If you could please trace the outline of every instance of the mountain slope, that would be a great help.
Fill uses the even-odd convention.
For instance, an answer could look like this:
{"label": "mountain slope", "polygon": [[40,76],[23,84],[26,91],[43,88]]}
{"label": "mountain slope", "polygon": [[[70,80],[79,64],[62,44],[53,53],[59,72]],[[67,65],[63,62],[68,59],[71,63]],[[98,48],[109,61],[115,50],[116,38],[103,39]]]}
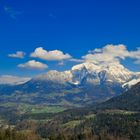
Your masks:
{"label": "mountain slope", "polygon": [[125,110],[136,111],[140,111],[140,82],[139,82],[130,89],[121,95],[113,98],[103,103],[96,108],[107,109],[120,109]]}

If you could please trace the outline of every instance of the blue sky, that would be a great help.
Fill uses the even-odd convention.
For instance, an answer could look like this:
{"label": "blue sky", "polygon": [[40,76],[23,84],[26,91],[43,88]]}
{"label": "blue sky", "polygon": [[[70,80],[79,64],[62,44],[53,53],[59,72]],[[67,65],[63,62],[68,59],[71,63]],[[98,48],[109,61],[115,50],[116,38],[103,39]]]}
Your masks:
{"label": "blue sky", "polygon": [[[139,0],[129,0],[125,1],[119,0],[19,0],[1,0],[0,3],[0,71],[0,75],[6,74],[24,76],[32,76],[37,74],[42,73],[50,69],[54,69],[61,70],[69,69],[73,65],[80,62],[75,62],[67,60],[69,59],[81,59],[81,57],[87,55],[89,50],[93,50],[96,48],[103,48],[105,45],[110,44],[118,45],[119,44],[124,44],[129,52],[134,51],[139,51],[136,49],[140,47],[140,2]],[[72,57],[70,58],[59,60],[48,60],[48,58],[43,59],[38,56],[32,57],[29,55],[34,52],[36,48],[38,48],[41,47],[48,52],[50,51],[57,50],[61,51],[63,56],[68,54]],[[135,64],[135,58],[138,62],[138,57],[139,53],[134,52],[132,57],[126,57],[125,60],[121,58],[121,62],[128,68],[135,71],[140,71],[140,63]],[[37,62],[43,64],[44,69],[26,69],[24,63],[27,67],[27,62],[32,61],[30,60],[35,60],[35,64]],[[10,57],[7,55],[11,54],[15,54],[18,50],[26,53],[25,58]],[[136,58],[134,56],[134,54],[138,54]]]}

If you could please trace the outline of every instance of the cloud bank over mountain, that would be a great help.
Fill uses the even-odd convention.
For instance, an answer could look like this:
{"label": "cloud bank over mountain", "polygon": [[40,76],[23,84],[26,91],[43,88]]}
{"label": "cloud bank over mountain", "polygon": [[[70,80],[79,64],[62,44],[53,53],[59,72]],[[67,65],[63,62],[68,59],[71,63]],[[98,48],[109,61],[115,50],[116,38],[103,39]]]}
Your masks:
{"label": "cloud bank over mountain", "polygon": [[[33,52],[28,55],[28,61],[22,63],[17,65],[20,68],[32,69],[40,70],[48,68],[48,64],[45,63],[53,63],[52,61],[56,62],[59,67],[63,67],[64,65],[68,65],[71,63],[73,63],[73,65],[82,63],[87,62],[91,62],[95,64],[110,63],[120,63],[123,61],[127,60],[128,58],[131,59],[134,65],[137,64],[137,65],[140,64],[140,48],[138,48],[135,50],[131,50],[131,51],[126,48],[128,47],[122,44],[115,45],[111,44],[109,44],[101,48],[96,48],[92,50],[88,51],[88,53],[84,55],[79,58],[74,57],[68,53],[64,53],[63,51],[59,50],[49,50],[51,51],[46,50],[42,47],[37,47]],[[14,58],[25,58],[25,55],[26,53],[22,51],[18,51],[15,53],[10,54],[7,56]],[[31,60],[29,59],[33,58],[36,60]]]}
{"label": "cloud bank over mountain", "polygon": [[112,62],[110,63],[120,62],[120,60],[125,60],[126,58],[130,58],[135,60],[134,62],[138,64],[140,61],[140,51],[139,47],[136,51],[131,51],[127,50],[127,47],[125,45],[121,44],[119,45],[107,45],[102,48],[98,48],[91,51],[89,51],[89,53],[84,56],[81,57],[85,60],[85,61],[99,63],[105,62],[109,63]]}
{"label": "cloud bank over mountain", "polygon": [[0,78],[0,84],[5,84],[16,85],[24,83],[30,80],[32,78],[28,77],[21,77],[9,75],[1,75]]}

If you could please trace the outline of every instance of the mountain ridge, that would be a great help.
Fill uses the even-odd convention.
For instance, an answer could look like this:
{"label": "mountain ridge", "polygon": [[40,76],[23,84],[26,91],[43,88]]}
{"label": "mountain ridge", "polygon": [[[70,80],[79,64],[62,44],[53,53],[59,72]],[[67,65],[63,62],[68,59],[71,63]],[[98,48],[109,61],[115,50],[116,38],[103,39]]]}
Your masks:
{"label": "mountain ridge", "polygon": [[103,103],[99,104],[100,105],[96,107],[98,108],[105,109],[119,109],[123,110],[136,111],[140,111],[140,106],[139,108],[140,104],[140,82],[138,83],[137,84],[132,86],[129,90],[118,96],[110,99],[107,101]]}
{"label": "mountain ridge", "polygon": [[110,98],[118,95],[122,93],[126,90],[127,87],[123,87],[124,84],[130,82],[130,81],[135,79],[140,78],[140,74],[130,71],[120,64],[119,63],[111,64],[105,64],[99,65],[92,63],[86,62],[72,67],[72,69],[68,71],[60,72],[59,72],[55,70],[50,71],[45,74],[38,75],[27,82],[23,84],[12,86],[0,85],[0,95],[10,95],[17,94],[21,96],[21,97],[25,95],[26,94],[36,94],[36,96],[35,100],[37,100],[37,97],[42,98],[42,102],[46,100],[47,103],[51,103],[47,100],[49,100],[55,104],[55,102],[65,102],[72,103],[89,104],[93,102],[100,102],[106,100]]}
{"label": "mountain ridge", "polygon": [[[61,72],[54,70],[50,70],[48,73],[40,75],[32,79],[45,80],[47,80],[59,82],[63,83],[67,82],[72,84],[79,85],[89,83],[90,84],[101,84],[105,82],[112,82],[120,84],[123,86],[123,84],[130,82],[132,80],[140,78],[140,73],[130,71],[127,69],[122,65],[118,63],[107,64],[103,64],[99,65],[89,62],[84,62],[86,63],[79,64],[72,67],[71,70],[69,70]],[[83,82],[84,80],[84,83]]]}

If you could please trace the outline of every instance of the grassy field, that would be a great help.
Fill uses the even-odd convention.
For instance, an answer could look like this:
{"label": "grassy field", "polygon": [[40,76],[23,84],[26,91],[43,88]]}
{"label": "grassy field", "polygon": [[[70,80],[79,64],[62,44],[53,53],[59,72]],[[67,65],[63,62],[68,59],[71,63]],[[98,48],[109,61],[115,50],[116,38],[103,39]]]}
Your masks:
{"label": "grassy field", "polygon": [[65,107],[57,106],[42,106],[44,107],[40,107],[32,108],[31,113],[56,113],[61,112],[67,109]]}
{"label": "grassy field", "polygon": [[0,104],[1,107],[5,107],[16,108],[21,114],[28,113],[56,113],[61,112],[67,109],[66,107],[60,106],[41,105],[35,105],[24,103],[17,103],[10,102],[6,103]]}

